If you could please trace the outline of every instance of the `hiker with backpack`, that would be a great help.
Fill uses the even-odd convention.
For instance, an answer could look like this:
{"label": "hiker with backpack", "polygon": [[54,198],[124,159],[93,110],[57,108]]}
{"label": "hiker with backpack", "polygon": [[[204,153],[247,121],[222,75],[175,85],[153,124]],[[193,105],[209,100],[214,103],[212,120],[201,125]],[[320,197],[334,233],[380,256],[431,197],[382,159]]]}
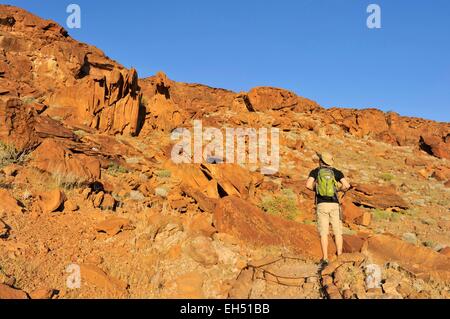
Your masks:
{"label": "hiker with backpack", "polygon": [[[333,156],[326,152],[317,155],[319,156],[319,167],[311,171],[305,187],[316,192],[315,198],[318,230],[319,231],[323,257],[322,262],[323,266],[328,264],[328,244],[329,224],[331,223],[335,239],[338,257],[342,254],[343,239],[342,238],[342,220],[341,207],[338,195],[338,191],[347,191],[351,186],[345,178],[343,173],[333,167],[334,163]],[[337,184],[341,182],[341,187]]]}

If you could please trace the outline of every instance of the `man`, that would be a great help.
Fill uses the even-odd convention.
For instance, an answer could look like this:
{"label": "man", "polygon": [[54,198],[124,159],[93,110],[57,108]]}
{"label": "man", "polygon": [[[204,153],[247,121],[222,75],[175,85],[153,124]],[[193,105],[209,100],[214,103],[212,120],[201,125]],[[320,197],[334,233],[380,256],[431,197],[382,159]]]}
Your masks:
{"label": "man", "polygon": [[[340,210],[340,205],[338,195],[338,191],[347,191],[351,186],[345,178],[343,173],[333,167],[334,161],[332,155],[324,151],[322,154],[318,154],[319,158],[319,167],[311,171],[305,187],[316,192],[316,208],[318,229],[320,236],[322,251],[323,255],[322,264],[327,266],[328,262],[328,244],[329,224],[332,224],[338,256],[342,254],[343,239],[342,238],[342,224]],[[337,182],[341,182],[340,188]]]}

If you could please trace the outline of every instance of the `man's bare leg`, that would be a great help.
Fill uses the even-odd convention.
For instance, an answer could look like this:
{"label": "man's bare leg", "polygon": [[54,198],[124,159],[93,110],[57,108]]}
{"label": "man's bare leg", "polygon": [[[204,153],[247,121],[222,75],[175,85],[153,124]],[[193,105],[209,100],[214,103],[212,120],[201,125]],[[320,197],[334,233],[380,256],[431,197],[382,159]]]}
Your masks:
{"label": "man's bare leg", "polygon": [[323,257],[323,260],[328,260],[328,236],[321,236],[321,245]]}
{"label": "man's bare leg", "polygon": [[336,236],[335,237],[335,242],[337,250],[337,254],[338,256],[342,255],[343,239],[342,235],[338,235]]}

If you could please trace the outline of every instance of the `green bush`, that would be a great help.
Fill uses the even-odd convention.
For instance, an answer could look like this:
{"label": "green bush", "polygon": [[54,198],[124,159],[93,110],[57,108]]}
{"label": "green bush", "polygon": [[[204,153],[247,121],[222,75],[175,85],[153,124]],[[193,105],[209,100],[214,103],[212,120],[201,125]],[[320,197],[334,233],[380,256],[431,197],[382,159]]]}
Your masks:
{"label": "green bush", "polygon": [[23,104],[27,105],[33,103],[34,103],[38,100],[36,98],[32,97],[26,97],[22,98],[22,100]]}
{"label": "green bush", "polygon": [[81,138],[87,135],[87,132],[83,130],[75,130],[73,133],[79,137],[81,137]]}
{"label": "green bush", "polygon": [[111,162],[108,167],[108,171],[110,174],[115,176],[120,174],[124,174],[128,173],[128,170],[124,167],[114,162]]}
{"label": "green bush", "polygon": [[372,211],[372,215],[375,221],[380,221],[384,220],[397,221],[399,218],[400,217],[398,213],[388,211],[379,209],[376,209]]}
{"label": "green bush", "polygon": [[300,214],[299,210],[297,208],[296,200],[296,196],[294,192],[290,189],[284,189],[280,195],[274,196],[265,196],[262,200],[260,206],[264,211],[270,214],[293,220]]}
{"label": "green bush", "polygon": [[395,177],[395,176],[389,173],[384,173],[380,175],[379,174],[379,178],[386,182],[388,182],[392,181]]}
{"label": "green bush", "polygon": [[171,176],[171,171],[169,170],[159,170],[155,172],[156,176],[160,177],[161,178],[170,178]]}

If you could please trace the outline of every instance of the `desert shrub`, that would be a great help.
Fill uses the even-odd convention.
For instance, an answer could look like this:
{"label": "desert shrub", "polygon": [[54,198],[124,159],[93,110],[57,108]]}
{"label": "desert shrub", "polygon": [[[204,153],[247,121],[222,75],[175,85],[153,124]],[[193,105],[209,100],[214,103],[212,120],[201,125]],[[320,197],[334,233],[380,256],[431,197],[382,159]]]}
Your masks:
{"label": "desert shrub", "polygon": [[159,170],[155,172],[156,176],[160,177],[161,178],[170,178],[171,176],[171,171],[169,170]]}
{"label": "desert shrub", "polygon": [[124,174],[128,173],[128,170],[124,167],[114,162],[111,162],[108,167],[108,171],[110,174],[115,176],[120,174]]}
{"label": "desert shrub", "polygon": [[0,167],[4,167],[11,164],[20,164],[24,162],[26,158],[26,154],[22,152],[17,151],[17,150],[14,146],[10,145],[7,144],[0,141]]}
{"label": "desert shrub", "polygon": [[378,209],[376,209],[372,211],[372,215],[374,220],[377,221],[387,220],[392,221],[396,221],[400,218],[399,213],[392,212],[384,210]]}
{"label": "desert shrub", "polygon": [[55,169],[51,174],[52,179],[54,182],[56,187],[61,188],[68,190],[74,189],[82,186],[86,181],[82,178],[81,177],[69,172],[69,173],[64,171],[60,169]]}
{"label": "desert shrub", "polygon": [[73,133],[79,137],[81,137],[81,138],[85,136],[86,136],[87,132],[83,130],[79,129],[81,130],[75,130]]}
{"label": "desert shrub", "polygon": [[393,175],[389,173],[384,173],[380,175],[379,174],[379,178],[386,182],[390,182],[391,181],[395,178],[394,175]]}
{"label": "desert shrub", "polygon": [[36,98],[32,97],[26,97],[22,98],[22,100],[23,104],[27,105],[33,103],[34,103],[38,100]]}
{"label": "desert shrub", "polygon": [[299,210],[297,208],[296,200],[296,196],[294,192],[290,189],[284,189],[280,195],[272,196],[267,196],[263,197],[260,206],[264,211],[270,214],[280,216],[288,219],[293,220],[300,214]]}
{"label": "desert shrub", "polygon": [[428,241],[424,241],[423,244],[422,242],[423,246],[430,248],[432,248],[433,249],[436,245],[436,243],[430,240],[426,240]]}

